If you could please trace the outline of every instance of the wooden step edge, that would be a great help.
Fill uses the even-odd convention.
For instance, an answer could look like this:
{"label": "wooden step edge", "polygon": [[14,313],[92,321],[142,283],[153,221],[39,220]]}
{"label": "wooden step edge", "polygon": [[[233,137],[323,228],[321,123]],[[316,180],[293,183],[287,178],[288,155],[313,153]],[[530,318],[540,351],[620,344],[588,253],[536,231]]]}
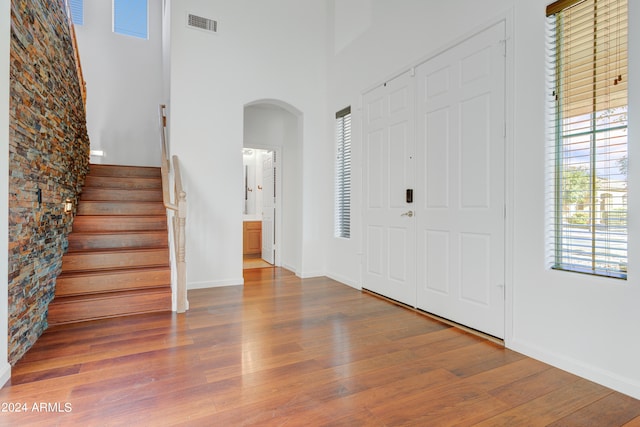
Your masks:
{"label": "wooden step edge", "polygon": [[[154,205],[163,204],[162,200],[153,201],[149,201],[141,200],[143,201],[131,200],[81,200],[80,203],[103,204],[133,204],[150,205]],[[158,213],[154,215],[159,215]]]}
{"label": "wooden step edge", "polygon": [[171,268],[171,264],[168,263],[164,264],[144,264],[137,266],[111,267],[104,268],[70,269],[65,270],[60,274],[92,273],[99,274],[111,272],[120,272],[133,269],[144,268]]}
{"label": "wooden step edge", "polygon": [[72,270],[72,269],[63,270],[58,276],[59,277],[65,274],[69,275],[86,273],[89,274],[106,274],[110,272],[117,273],[122,273],[128,270],[135,270],[147,268],[155,268],[160,269],[171,268],[171,265],[168,260],[166,264],[149,264],[131,265],[120,267],[91,268],[84,268]]}
{"label": "wooden step edge", "polygon": [[152,290],[159,289],[170,289],[172,293],[170,282],[168,284],[148,286],[137,286],[139,287],[132,286],[127,288],[126,291],[123,289],[115,289],[93,290],[75,293],[71,293],[55,294],[55,298],[61,299],[69,297],[90,296],[94,296],[99,297],[108,294],[115,294],[119,292],[138,291]]}
{"label": "wooden step edge", "polygon": [[142,288],[133,288],[125,290],[117,290],[98,292],[71,295],[57,296],[51,301],[57,305],[73,304],[84,301],[102,301],[112,299],[133,298],[139,296],[150,296],[156,294],[171,294],[172,290],[170,284],[167,285]]}
{"label": "wooden step edge", "polygon": [[[135,220],[137,226],[143,221],[139,220],[147,219],[151,222],[160,221],[167,225],[167,217],[166,213],[160,214],[144,214],[136,215],[126,214],[122,215],[102,214],[78,214],[74,216],[74,225],[77,218],[81,218],[80,222],[88,222],[92,221],[105,222],[120,222],[124,223],[128,220]],[[150,230],[156,230],[155,228]]]}
{"label": "wooden step edge", "polygon": [[131,166],[109,165],[90,165],[88,176],[103,177],[135,178],[143,177],[154,178],[161,177],[161,167],[143,166]]}
{"label": "wooden step edge", "polygon": [[63,271],[57,278],[74,277],[72,278],[98,275],[123,275],[128,273],[151,272],[155,271],[160,272],[167,271],[171,271],[171,267],[168,263],[167,265],[158,265],[134,267],[113,268],[90,270],[85,270]]}
{"label": "wooden step edge", "polygon": [[151,314],[172,313],[171,308],[161,308],[163,309],[139,310],[129,312],[119,313],[110,315],[106,315],[96,316],[88,318],[82,318],[70,320],[58,321],[54,319],[48,320],[48,327],[62,327],[66,325],[71,325],[83,323],[108,319],[113,319],[117,318],[134,316]]}
{"label": "wooden step edge", "polygon": [[146,236],[158,234],[160,235],[167,236],[167,230],[156,229],[147,229],[143,230],[109,230],[103,231],[99,230],[87,231],[72,231],[67,237],[76,236],[84,237],[86,236],[90,237],[111,236],[119,236],[124,237],[129,236],[144,235]]}
{"label": "wooden step edge", "polygon": [[169,245],[167,241],[167,244],[162,246],[140,247],[135,246],[131,247],[105,248],[88,249],[84,248],[74,249],[70,248],[65,254],[74,255],[79,255],[86,254],[87,256],[104,254],[106,255],[115,254],[123,252],[130,252],[133,254],[142,254],[155,251],[164,251],[169,249]]}

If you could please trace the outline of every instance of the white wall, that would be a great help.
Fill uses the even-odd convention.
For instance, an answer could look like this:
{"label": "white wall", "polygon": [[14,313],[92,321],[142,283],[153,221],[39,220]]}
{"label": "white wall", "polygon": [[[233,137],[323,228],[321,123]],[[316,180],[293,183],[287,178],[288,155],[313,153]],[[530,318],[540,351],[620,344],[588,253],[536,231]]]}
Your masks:
{"label": "white wall", "polygon": [[[634,396],[640,399],[640,340],[636,339],[640,316],[637,303],[640,299],[640,243],[636,237],[640,236],[640,228],[636,220],[640,205],[640,199],[633,192],[640,180],[640,169],[634,166],[633,155],[640,146],[640,122],[637,113],[640,109],[640,87],[630,83],[629,130],[629,149],[632,159],[629,163],[629,272],[627,281],[601,278],[550,270],[545,266],[544,253],[545,249],[544,222],[544,100],[544,18],[545,0],[516,2],[515,65],[513,140],[515,148],[514,159],[514,240],[512,299],[512,333],[509,343],[510,347],[585,376]],[[629,47],[630,51],[629,76],[640,76],[640,25],[640,3],[629,1]]]}
{"label": "white wall", "polygon": [[[0,242],[8,242],[8,164],[9,142],[9,87],[10,79],[9,75],[10,53],[10,19],[11,13],[10,0],[0,0],[0,137],[0,174]],[[0,280],[0,329],[3,337],[0,341],[0,388],[10,378],[11,368],[8,362],[8,345],[6,337],[8,336],[8,285],[7,280]],[[0,277],[8,278],[8,249],[6,244],[1,244],[0,249]]]}
{"label": "white wall", "polygon": [[158,106],[163,100],[162,28],[161,13],[162,0],[149,0],[149,40],[112,33],[112,0],[93,0],[84,2],[84,25],[75,27],[84,75],[87,85],[87,124],[92,150],[104,150],[106,155],[103,159],[91,157],[94,163],[152,166],[160,165],[160,152],[158,114]]}
{"label": "white wall", "polygon": [[[634,168],[633,159],[629,164],[630,195],[629,199],[630,217],[629,275],[627,282],[551,270],[545,264],[544,182],[545,162],[545,119],[544,32],[546,0],[499,0],[487,1],[461,0],[446,2],[360,0],[366,20],[360,19],[358,33],[346,31],[341,25],[349,19],[337,15],[332,21],[333,34],[341,38],[331,44],[340,49],[329,58],[328,109],[334,111],[353,104],[354,211],[352,240],[328,238],[327,273],[357,287],[361,285],[359,257],[361,240],[360,204],[361,170],[360,99],[363,92],[419,60],[425,58],[498,18],[505,17],[512,32],[508,45],[508,159],[508,229],[506,345],[513,349],[586,377],[638,398],[640,393],[640,340],[635,339],[640,321],[640,277],[634,267],[640,264],[640,231],[633,213],[640,209],[640,198],[633,196],[634,183],[640,183],[640,168]],[[640,4],[630,1],[630,75],[640,75],[640,41]],[[640,139],[634,131],[640,126],[634,111],[640,110],[640,85],[630,85],[629,143],[632,154],[639,147]],[[344,7],[332,7],[334,13],[356,13]],[[371,24],[367,30],[361,30],[368,20]],[[455,20],[442,17],[455,16]]]}
{"label": "white wall", "polygon": [[[186,0],[171,2],[170,127],[171,152],[180,156],[189,206],[189,216],[187,222],[188,278],[189,288],[242,283],[242,159],[244,106],[254,101],[266,99],[281,100],[302,113],[302,128],[301,166],[305,173],[302,182],[301,218],[303,222],[299,239],[300,258],[298,275],[307,276],[324,274],[324,248],[328,222],[321,212],[331,199],[331,188],[318,178],[330,162],[330,156],[325,149],[327,130],[323,119],[326,109],[326,3],[313,0],[228,1],[220,0]],[[186,11],[218,21],[218,34],[211,34],[185,27]]]}

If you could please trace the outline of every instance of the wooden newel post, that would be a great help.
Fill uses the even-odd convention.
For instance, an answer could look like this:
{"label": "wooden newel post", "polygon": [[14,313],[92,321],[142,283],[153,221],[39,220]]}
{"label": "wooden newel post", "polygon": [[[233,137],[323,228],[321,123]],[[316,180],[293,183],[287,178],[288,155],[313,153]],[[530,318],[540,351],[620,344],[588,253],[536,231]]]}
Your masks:
{"label": "wooden newel post", "polygon": [[187,300],[186,277],[186,255],[185,228],[187,209],[186,198],[186,194],[183,190],[178,193],[178,205],[177,218],[178,224],[177,229],[178,231],[177,236],[177,268],[178,280],[177,309],[178,313],[182,313],[186,311],[188,303]]}

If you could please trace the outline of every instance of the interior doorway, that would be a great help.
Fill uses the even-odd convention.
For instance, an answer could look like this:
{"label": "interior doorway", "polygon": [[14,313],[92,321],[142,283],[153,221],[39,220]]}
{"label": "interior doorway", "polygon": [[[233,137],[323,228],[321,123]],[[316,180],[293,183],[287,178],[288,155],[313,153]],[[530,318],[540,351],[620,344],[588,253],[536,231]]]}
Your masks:
{"label": "interior doorway", "polygon": [[259,99],[244,105],[243,134],[243,149],[251,149],[272,150],[275,155],[275,209],[273,234],[275,243],[274,265],[292,271],[297,274],[300,272],[302,263],[302,198],[302,150],[304,137],[303,128],[303,112],[292,105],[278,99]]}
{"label": "interior doorway", "polygon": [[279,218],[280,207],[279,148],[269,148],[244,147],[242,151],[243,159],[243,269],[264,268],[269,268],[277,265],[278,246],[279,242],[277,222]]}

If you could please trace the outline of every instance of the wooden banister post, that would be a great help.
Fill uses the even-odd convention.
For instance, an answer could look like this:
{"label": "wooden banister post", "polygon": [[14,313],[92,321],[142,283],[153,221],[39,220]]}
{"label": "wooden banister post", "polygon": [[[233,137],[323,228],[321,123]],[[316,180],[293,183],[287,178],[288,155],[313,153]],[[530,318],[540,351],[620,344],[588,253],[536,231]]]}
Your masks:
{"label": "wooden banister post", "polygon": [[177,273],[178,277],[177,308],[178,313],[182,313],[186,311],[188,303],[187,300],[186,277],[186,254],[185,235],[186,213],[187,208],[186,201],[186,194],[184,191],[180,191],[178,195],[177,228]]}

